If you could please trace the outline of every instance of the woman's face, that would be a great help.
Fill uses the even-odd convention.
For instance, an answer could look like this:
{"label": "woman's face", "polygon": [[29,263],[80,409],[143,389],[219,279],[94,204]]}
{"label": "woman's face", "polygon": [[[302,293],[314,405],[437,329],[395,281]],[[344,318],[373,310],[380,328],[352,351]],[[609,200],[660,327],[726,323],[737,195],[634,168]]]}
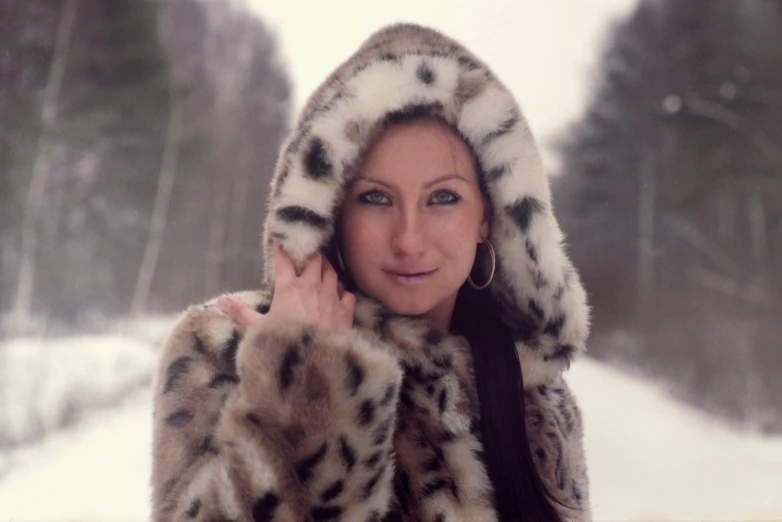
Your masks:
{"label": "woman's face", "polygon": [[351,277],[360,290],[398,314],[429,317],[439,328],[448,329],[458,289],[467,279],[474,262],[477,245],[488,237],[489,229],[477,177],[469,150],[460,137],[438,120],[422,119],[407,123],[391,125],[367,152],[354,182],[349,187],[343,207],[340,228],[342,256]]}

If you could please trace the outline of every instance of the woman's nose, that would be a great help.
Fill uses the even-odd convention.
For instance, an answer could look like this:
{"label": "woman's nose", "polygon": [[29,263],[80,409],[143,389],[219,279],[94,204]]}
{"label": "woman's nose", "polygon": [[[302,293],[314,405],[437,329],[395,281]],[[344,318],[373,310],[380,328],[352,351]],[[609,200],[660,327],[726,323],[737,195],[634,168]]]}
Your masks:
{"label": "woman's nose", "polygon": [[392,247],[395,253],[402,255],[417,255],[423,252],[425,242],[424,237],[423,222],[417,211],[412,209],[400,213],[396,220],[392,237]]}

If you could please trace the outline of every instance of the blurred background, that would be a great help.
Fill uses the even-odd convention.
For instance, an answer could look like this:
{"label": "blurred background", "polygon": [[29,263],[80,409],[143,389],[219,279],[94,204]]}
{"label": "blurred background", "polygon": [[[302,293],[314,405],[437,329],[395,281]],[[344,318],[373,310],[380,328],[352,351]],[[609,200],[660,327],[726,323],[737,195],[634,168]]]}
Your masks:
{"label": "blurred background", "polygon": [[782,520],[782,337],[782,2],[775,0],[450,0],[379,2],[347,0],[0,0],[0,520],[136,521],[148,518],[151,432],[151,384],[160,345],[179,311],[221,292],[257,287],[262,269],[260,239],[268,185],[279,148],[308,94],[375,29],[395,21],[416,21],[447,32],[483,58],[516,95],[540,143],[551,178],[556,213],[568,237],[568,251],[582,275],[593,305],[594,323],[589,355],[575,364],[568,377],[584,411],[595,520]]}

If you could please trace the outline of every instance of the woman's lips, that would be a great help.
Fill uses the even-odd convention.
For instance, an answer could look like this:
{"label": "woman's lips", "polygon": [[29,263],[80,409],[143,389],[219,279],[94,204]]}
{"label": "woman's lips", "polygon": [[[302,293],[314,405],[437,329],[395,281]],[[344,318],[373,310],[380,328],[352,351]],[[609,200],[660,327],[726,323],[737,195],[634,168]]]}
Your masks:
{"label": "woman's lips", "polygon": [[423,283],[436,272],[436,268],[431,270],[417,271],[409,271],[399,272],[391,270],[384,271],[397,283],[406,286],[411,286]]}

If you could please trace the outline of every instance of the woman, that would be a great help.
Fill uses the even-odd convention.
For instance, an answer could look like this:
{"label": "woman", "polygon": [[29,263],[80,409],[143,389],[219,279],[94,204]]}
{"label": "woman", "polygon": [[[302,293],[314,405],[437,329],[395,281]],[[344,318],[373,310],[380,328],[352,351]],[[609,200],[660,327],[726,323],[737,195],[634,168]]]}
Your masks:
{"label": "woman", "polygon": [[237,520],[446,521],[591,520],[580,413],[561,373],[584,347],[588,331],[588,310],[583,289],[561,246],[562,236],[552,212],[548,185],[533,138],[513,98],[483,63],[454,41],[430,29],[402,23],[377,32],[313,94],[280,156],[271,192],[264,237],[266,290],[236,294],[187,310],[164,347],[156,388],[153,479],[154,520]]}

